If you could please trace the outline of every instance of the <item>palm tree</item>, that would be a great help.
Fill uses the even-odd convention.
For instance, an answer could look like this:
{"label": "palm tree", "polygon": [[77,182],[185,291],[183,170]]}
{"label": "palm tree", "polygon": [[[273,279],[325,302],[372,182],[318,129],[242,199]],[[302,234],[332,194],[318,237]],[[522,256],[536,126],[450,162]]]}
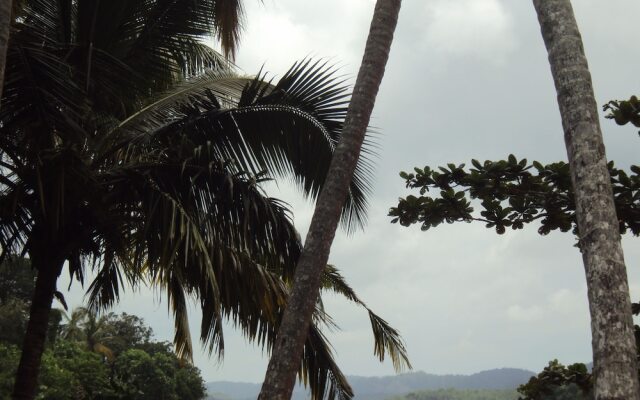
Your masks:
{"label": "palm tree", "polygon": [[77,307],[69,314],[62,312],[62,318],[67,322],[61,326],[61,334],[64,339],[83,343],[89,351],[92,351],[100,354],[110,361],[114,358],[113,351],[105,344],[110,338],[105,332],[105,328],[108,321],[108,316],[98,316],[95,311],[89,309],[84,307]]}
{"label": "palm tree", "polygon": [[[323,273],[340,217],[341,210],[348,196],[350,183],[356,167],[375,100],[385,69],[402,0],[377,0],[363,58],[346,118],[343,134],[331,163],[325,184],[320,194],[306,240],[304,249],[297,266],[290,300],[286,309],[259,398],[266,400],[285,400],[291,397],[299,362],[321,286]],[[396,370],[403,365],[411,366],[404,352],[390,352]],[[379,348],[375,350],[383,357],[385,350]]]}
{"label": "palm tree", "polygon": [[62,319],[64,322],[60,327],[60,334],[63,339],[73,341],[83,341],[85,336],[83,330],[83,326],[89,311],[86,307],[75,307],[71,313],[61,312]]}
{"label": "palm tree", "polygon": [[590,74],[579,31],[569,0],[533,0],[549,57],[549,61],[557,92],[575,197],[579,242],[586,274],[591,317],[595,386],[595,399],[640,399],[634,333],[628,284],[611,184]]}
{"label": "palm tree", "polygon": [[[197,298],[203,311],[200,339],[221,356],[224,349],[222,322],[227,317],[267,350],[272,347],[301,245],[284,203],[265,195],[259,183],[272,177],[291,177],[308,196],[315,197],[325,179],[333,150],[341,131],[349,92],[324,63],[307,61],[297,64],[276,83],[235,75],[226,61],[198,40],[219,31],[229,13],[215,1],[165,0],[62,1],[28,0],[19,8],[8,53],[5,87],[0,114],[0,240],[3,255],[26,252],[38,274],[13,397],[33,399],[47,321],[58,278],[64,267],[82,283],[88,266],[97,274],[89,288],[91,308],[107,307],[117,301],[124,282],[135,287],[146,282],[161,286],[166,292],[175,316],[177,352],[188,357],[192,350],[186,310],[187,298]],[[334,361],[319,326],[332,323],[319,304],[306,344],[301,373],[317,399],[327,394],[349,395],[350,388]],[[342,215],[346,227],[355,227],[364,220],[369,165],[364,161],[353,179]],[[378,350],[405,351],[396,332],[369,310]],[[326,268],[325,286],[361,304],[334,269]],[[232,35],[225,40],[232,45],[238,37]]]}

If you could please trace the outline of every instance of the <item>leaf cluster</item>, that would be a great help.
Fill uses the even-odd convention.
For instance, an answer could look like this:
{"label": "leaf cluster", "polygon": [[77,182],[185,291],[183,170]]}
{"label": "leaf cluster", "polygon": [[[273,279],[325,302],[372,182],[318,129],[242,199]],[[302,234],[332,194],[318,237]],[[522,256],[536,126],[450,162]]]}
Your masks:
{"label": "leaf cluster", "polygon": [[[567,366],[562,365],[558,360],[552,360],[538,375],[531,378],[528,383],[522,385],[518,388],[518,392],[523,396],[518,400],[539,400],[568,398],[575,399],[593,399],[593,376],[589,373],[585,364],[577,363]],[[570,390],[572,397],[564,397]]]}
{"label": "leaf cluster", "polygon": [[[511,154],[506,160],[480,162],[472,159],[472,168],[465,168],[465,164],[452,164],[433,170],[429,167],[415,168],[413,172],[400,172],[407,188],[419,190],[419,196],[410,195],[399,199],[397,206],[390,209],[389,216],[393,217],[391,223],[399,223],[405,227],[418,222],[424,231],[444,223],[481,221],[501,235],[508,228],[515,230],[523,228],[525,224],[537,221],[541,224],[537,232],[543,235],[555,230],[576,232],[575,205],[568,163],[560,162],[544,165],[534,160],[530,165],[526,159],[519,160]],[[640,234],[640,166],[631,166],[631,173],[615,168],[613,162],[609,162],[608,166],[614,193],[614,197],[621,234],[630,231],[635,235]],[[439,190],[439,195],[428,195]],[[475,214],[475,206],[481,210]]]}
{"label": "leaf cluster", "polygon": [[616,100],[610,101],[603,106],[603,110],[609,112],[605,117],[609,119],[613,119],[618,125],[625,125],[629,123],[633,124],[636,127],[640,127],[640,101],[636,96],[632,96],[627,100]]}

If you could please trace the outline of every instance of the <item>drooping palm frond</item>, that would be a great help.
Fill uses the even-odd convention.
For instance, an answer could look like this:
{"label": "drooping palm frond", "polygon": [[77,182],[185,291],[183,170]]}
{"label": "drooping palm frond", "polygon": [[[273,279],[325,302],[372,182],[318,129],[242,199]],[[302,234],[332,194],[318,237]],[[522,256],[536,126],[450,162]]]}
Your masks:
{"label": "drooping palm frond", "polygon": [[[311,390],[312,398],[317,399],[334,399],[347,400],[352,398],[354,393],[346,378],[339,369],[334,360],[327,341],[323,334],[312,323],[307,337],[303,351],[303,359],[300,371],[303,383],[308,384]],[[318,368],[319,365],[326,366],[322,368]]]}
{"label": "drooping palm frond", "polygon": [[333,291],[356,303],[366,309],[368,312],[374,338],[374,354],[377,355],[380,361],[384,361],[386,354],[391,358],[395,370],[399,371],[412,368],[409,360],[407,351],[403,341],[398,331],[390,326],[386,321],[374,313],[357,295],[353,289],[349,286],[344,278],[334,266],[328,265],[322,277],[322,289]]}
{"label": "drooping palm frond", "polygon": [[244,12],[241,0],[230,0],[222,1],[218,0],[214,1],[213,10],[214,23],[216,36],[220,42],[223,53],[233,60],[240,40],[240,36],[244,17]]}
{"label": "drooping palm frond", "polygon": [[[221,356],[225,348],[221,322],[226,318],[232,319],[247,337],[268,350],[273,345],[281,312],[286,303],[287,289],[282,277],[255,261],[259,260],[279,271],[285,270],[282,264],[294,265],[299,254],[300,244],[287,211],[277,200],[266,198],[252,180],[246,177],[225,173],[220,165],[210,165],[203,156],[204,152],[197,152],[200,157],[192,157],[187,164],[158,163],[138,166],[132,171],[125,167],[109,174],[109,186],[118,191],[118,199],[139,206],[140,220],[139,232],[134,232],[131,238],[139,244],[135,257],[152,277],[152,282],[166,290],[175,321],[177,350],[181,356],[190,356],[191,346],[186,307],[188,297],[199,299],[203,314],[201,340]],[[304,372],[315,398],[321,399],[326,389],[334,393],[346,393],[344,377],[332,360],[327,344],[318,339],[310,343]],[[106,303],[100,296],[111,292],[97,291],[90,301]],[[127,183],[137,182],[131,186],[117,188],[121,176],[127,176]],[[186,152],[184,148],[176,147],[175,153]],[[129,194],[119,192],[126,190]]]}

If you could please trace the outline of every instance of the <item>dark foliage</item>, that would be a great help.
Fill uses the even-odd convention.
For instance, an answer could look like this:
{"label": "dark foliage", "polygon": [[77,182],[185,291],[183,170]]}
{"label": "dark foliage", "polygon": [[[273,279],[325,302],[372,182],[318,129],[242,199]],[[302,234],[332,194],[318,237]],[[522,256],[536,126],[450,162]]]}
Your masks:
{"label": "dark foliage", "polygon": [[[519,160],[512,154],[505,160],[480,162],[472,159],[472,168],[465,168],[465,164],[448,164],[433,171],[430,167],[415,168],[413,173],[401,172],[407,188],[419,190],[419,196],[410,195],[399,199],[397,206],[390,209],[391,222],[407,226],[419,222],[423,231],[444,223],[481,221],[501,235],[508,229],[523,229],[524,225],[536,221],[540,224],[538,232],[543,235],[555,230],[576,232],[575,207],[568,163],[560,162],[544,165],[534,160],[530,165],[526,159]],[[640,234],[640,167],[633,165],[629,173],[614,167],[612,160],[608,165],[611,179],[620,232],[624,234],[629,231],[636,236]],[[631,123],[640,126],[640,103],[635,96],[628,101],[612,101],[603,107],[611,112],[606,116],[621,124]],[[431,191],[439,191],[439,195],[426,195]],[[475,213],[475,204],[480,206],[481,212]]]}

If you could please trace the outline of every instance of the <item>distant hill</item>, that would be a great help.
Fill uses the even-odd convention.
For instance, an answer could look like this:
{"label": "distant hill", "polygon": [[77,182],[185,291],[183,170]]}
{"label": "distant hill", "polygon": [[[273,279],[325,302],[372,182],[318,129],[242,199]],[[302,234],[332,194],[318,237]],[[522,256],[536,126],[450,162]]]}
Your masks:
{"label": "distant hill", "polygon": [[[355,393],[355,399],[364,400],[381,400],[400,395],[423,390],[446,389],[490,389],[495,390],[514,389],[521,384],[526,383],[535,373],[527,370],[507,368],[484,371],[470,375],[438,375],[421,372],[416,372],[384,377],[369,377],[349,376],[348,379]],[[208,382],[206,386],[211,400],[255,400],[260,390],[260,384],[231,382]],[[304,388],[298,387],[294,392],[293,400],[303,400],[309,398]]]}

